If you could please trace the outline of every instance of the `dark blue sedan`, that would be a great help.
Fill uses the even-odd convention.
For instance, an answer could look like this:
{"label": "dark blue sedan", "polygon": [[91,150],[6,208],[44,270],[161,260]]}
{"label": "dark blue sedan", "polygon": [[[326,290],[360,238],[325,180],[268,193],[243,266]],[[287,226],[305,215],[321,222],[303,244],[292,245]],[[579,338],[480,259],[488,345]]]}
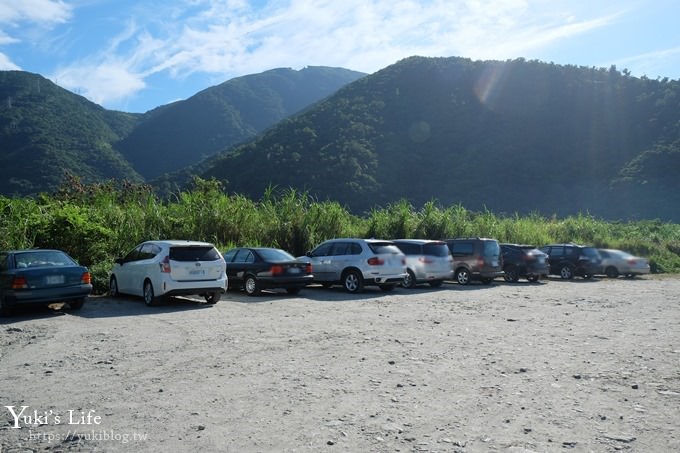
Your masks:
{"label": "dark blue sedan", "polygon": [[32,249],[26,250],[0,251],[0,315],[9,316],[16,305],[39,304],[47,304],[59,302],[68,302],[71,308],[76,310],[81,308],[92,289],[91,277],[87,268],[79,265],[76,261],[63,251],[46,249]]}

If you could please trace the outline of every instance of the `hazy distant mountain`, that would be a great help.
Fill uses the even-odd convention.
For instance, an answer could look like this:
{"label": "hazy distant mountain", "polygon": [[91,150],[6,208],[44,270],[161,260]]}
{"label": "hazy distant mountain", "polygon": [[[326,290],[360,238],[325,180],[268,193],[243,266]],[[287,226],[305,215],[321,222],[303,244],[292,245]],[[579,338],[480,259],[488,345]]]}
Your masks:
{"label": "hazy distant mountain", "polygon": [[303,113],[283,121],[253,141],[203,163],[202,177],[214,177],[226,182],[228,190],[259,198],[270,184],[306,190],[317,197],[337,200],[359,212],[404,198],[418,205],[435,198],[445,205],[460,203],[471,209],[490,209],[497,212],[532,212],[566,214],[585,212],[606,217],[637,218],[642,217],[680,220],[680,158],[680,82],[636,78],[616,70],[554,65],[533,61],[481,62],[458,58],[430,58],[412,57],[354,82]]}
{"label": "hazy distant mountain", "polygon": [[259,133],[286,117],[330,95],[343,86],[366,74],[340,68],[320,67],[308,67],[298,71],[290,69],[276,69],[257,74],[235,78],[216,86],[206,89],[187,99],[147,112],[131,134],[115,146],[132,164],[137,171],[147,178],[153,178],[164,173],[179,170],[215,153],[253,138]]}
{"label": "hazy distant mountain", "polygon": [[140,175],[135,172],[132,166],[110,145],[131,131],[137,120],[137,115],[109,111],[79,96],[61,88],[39,75],[18,71],[0,71],[0,193],[21,195],[53,190],[61,184],[65,171],[77,176],[84,182],[94,182],[112,178],[141,181]]}

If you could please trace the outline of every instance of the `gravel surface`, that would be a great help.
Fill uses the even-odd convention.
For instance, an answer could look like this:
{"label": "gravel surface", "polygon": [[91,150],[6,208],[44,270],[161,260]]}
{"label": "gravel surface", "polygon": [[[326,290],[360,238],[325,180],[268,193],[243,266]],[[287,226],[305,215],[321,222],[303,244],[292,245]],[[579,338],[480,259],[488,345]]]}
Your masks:
{"label": "gravel surface", "polygon": [[539,452],[680,451],[680,276],[652,276],[638,279],[550,280],[535,284],[527,283],[460,286],[452,283],[438,288],[397,289],[389,294],[369,287],[360,295],[350,295],[337,288],[308,287],[295,297],[280,291],[253,298],[231,291],[213,306],[180,297],[161,307],[146,307],[139,298],[92,297],[80,311],[40,309],[23,310],[0,325],[0,451],[275,452],[287,451],[366,452]]}

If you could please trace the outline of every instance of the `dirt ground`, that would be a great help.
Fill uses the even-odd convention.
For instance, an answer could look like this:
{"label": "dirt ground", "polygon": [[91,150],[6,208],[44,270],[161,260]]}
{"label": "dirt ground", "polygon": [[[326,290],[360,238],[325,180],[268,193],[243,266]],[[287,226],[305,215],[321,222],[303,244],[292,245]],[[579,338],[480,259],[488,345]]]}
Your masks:
{"label": "dirt ground", "polygon": [[214,306],[179,298],[164,306],[147,308],[139,298],[92,297],[80,312],[27,309],[0,323],[0,451],[275,452],[539,452],[680,451],[680,276],[652,276],[633,280],[562,281],[553,279],[536,284],[528,283],[460,286],[452,283],[439,288],[398,289],[388,294],[370,287],[361,295],[348,295],[339,288],[308,287],[297,296],[278,293],[252,298],[231,291]]}

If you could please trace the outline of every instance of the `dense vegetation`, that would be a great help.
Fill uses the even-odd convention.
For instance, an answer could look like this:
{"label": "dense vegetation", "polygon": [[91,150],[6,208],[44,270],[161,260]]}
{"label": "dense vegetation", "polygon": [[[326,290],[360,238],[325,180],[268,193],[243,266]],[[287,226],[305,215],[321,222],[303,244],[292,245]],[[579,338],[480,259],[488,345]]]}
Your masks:
{"label": "dense vegetation", "polygon": [[258,202],[240,195],[226,195],[218,182],[197,179],[191,189],[176,193],[171,200],[162,200],[146,185],[113,182],[85,185],[72,177],[57,193],[33,198],[9,198],[0,196],[0,249],[36,247],[64,249],[92,271],[97,293],[106,291],[108,275],[115,258],[123,255],[143,240],[169,238],[211,241],[223,250],[235,245],[256,245],[280,247],[297,256],[303,254],[325,239],[337,237],[422,238],[444,238],[464,236],[488,236],[503,241],[540,245],[556,242],[573,242],[624,249],[650,258],[654,272],[680,272],[680,225],[657,221],[609,222],[584,214],[562,218],[541,216],[537,214],[504,216],[485,211],[472,211],[459,204],[445,207],[428,200],[420,210],[403,200],[361,216],[354,215],[337,202],[316,200],[308,194],[290,190],[279,192],[269,188]]}
{"label": "dense vegetation", "polygon": [[319,67],[308,67],[298,71],[282,68],[232,79],[221,84],[204,90],[189,98],[148,112],[130,135],[114,146],[131,162],[135,169],[147,179],[155,178],[165,173],[179,170],[227,148],[251,139],[268,127],[335,92],[339,88],[366,74],[339,68]]}
{"label": "dense vegetation", "polygon": [[608,219],[654,219],[680,221],[680,90],[680,81],[634,78],[625,71],[554,65],[533,61],[482,62],[459,58],[430,58],[412,57],[351,83],[311,109],[278,124],[254,141],[219,155],[201,175],[206,179],[220,178],[231,192],[256,197],[270,184],[295,188],[322,199],[337,200],[357,214],[404,199],[419,207],[434,197],[447,205],[460,203],[474,210],[571,215],[586,211]]}
{"label": "dense vegetation", "polygon": [[84,181],[95,182],[115,178],[137,181],[143,180],[124,157],[112,148],[112,144],[131,131],[138,120],[136,115],[107,110],[83,98],[59,87],[39,75],[18,71],[0,71],[0,193],[21,195],[56,189],[63,182],[65,172],[79,175]]}

